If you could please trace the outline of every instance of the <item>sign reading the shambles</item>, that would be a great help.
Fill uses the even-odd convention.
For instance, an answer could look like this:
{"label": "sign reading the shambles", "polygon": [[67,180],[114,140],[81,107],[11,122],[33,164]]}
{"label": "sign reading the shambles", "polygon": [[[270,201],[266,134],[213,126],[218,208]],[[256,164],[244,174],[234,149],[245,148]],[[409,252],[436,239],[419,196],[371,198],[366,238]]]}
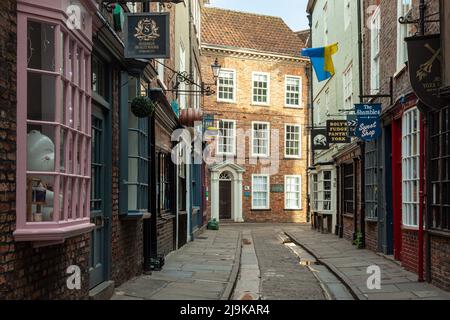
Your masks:
{"label": "sign reading the shambles", "polygon": [[124,29],[125,35],[125,58],[145,59],[160,58],[170,58],[169,21],[169,12],[164,13],[125,14],[125,24]]}
{"label": "sign reading the shambles", "polygon": [[409,37],[405,39],[408,49],[408,62],[411,85],[419,99],[429,108],[438,109],[447,105],[447,102],[443,99],[439,97],[439,92],[442,82],[441,68],[442,60],[440,36],[438,33],[434,35],[420,36]]}
{"label": "sign reading the shambles", "polygon": [[329,143],[334,143],[341,144],[350,143],[351,140],[348,134],[348,124],[347,120],[328,120],[327,123],[327,131],[329,139]]}
{"label": "sign reading the shambles", "polygon": [[358,123],[356,130],[356,136],[365,141],[369,142],[377,139],[381,134],[381,126],[380,119],[382,107],[381,104],[356,104],[355,107]]}

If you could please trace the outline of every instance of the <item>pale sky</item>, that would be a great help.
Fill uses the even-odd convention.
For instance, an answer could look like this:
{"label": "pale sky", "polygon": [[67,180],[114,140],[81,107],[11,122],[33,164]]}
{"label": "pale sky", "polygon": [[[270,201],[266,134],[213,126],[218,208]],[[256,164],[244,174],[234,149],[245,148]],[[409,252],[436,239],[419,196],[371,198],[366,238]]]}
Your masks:
{"label": "pale sky", "polygon": [[308,28],[308,21],[306,11],[306,7],[308,0],[210,0],[211,4],[209,6],[241,11],[268,15],[281,17],[293,31],[303,30]]}

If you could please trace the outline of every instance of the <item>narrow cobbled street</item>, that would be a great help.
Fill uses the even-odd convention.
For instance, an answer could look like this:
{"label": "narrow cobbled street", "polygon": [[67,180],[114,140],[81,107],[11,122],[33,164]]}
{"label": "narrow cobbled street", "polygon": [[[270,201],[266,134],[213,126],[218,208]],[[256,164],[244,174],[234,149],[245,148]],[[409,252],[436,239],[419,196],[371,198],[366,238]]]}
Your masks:
{"label": "narrow cobbled street", "polygon": [[[166,299],[181,300],[351,300],[382,299],[387,296],[396,299],[450,299],[449,294],[427,283],[418,283],[414,275],[391,260],[368,250],[359,250],[344,240],[314,231],[307,225],[277,224],[273,225],[259,224],[222,224],[219,231],[207,230],[186,246],[168,256],[162,270],[130,280],[116,289],[112,300],[162,300]],[[370,276],[365,270],[371,265],[378,265],[381,270],[381,288],[373,290],[366,287],[366,280]]]}

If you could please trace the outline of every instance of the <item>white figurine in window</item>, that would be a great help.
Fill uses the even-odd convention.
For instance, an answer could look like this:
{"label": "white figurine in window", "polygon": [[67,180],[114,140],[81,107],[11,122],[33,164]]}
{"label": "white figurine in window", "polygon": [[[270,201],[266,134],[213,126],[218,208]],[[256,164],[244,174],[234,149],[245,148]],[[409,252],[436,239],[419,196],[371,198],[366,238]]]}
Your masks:
{"label": "white figurine in window", "polygon": [[[55,163],[55,146],[51,139],[47,136],[36,130],[31,130],[27,136],[27,171],[44,172],[53,172]],[[33,187],[33,191],[42,191],[42,186],[46,189],[45,202],[45,206],[42,207],[42,216],[43,221],[47,221],[51,220],[51,215],[53,212],[53,205],[54,193],[46,188],[51,187],[53,187],[54,182],[52,176],[38,176],[41,181],[38,187]],[[33,205],[32,211],[36,213],[36,206]],[[60,196],[60,207],[62,203],[62,196]]]}

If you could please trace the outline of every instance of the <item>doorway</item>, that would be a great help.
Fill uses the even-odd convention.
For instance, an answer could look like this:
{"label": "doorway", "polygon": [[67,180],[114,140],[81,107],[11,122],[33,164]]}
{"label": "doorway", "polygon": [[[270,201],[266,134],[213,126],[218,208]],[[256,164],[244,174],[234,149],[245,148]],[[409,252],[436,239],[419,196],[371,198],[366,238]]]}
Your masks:
{"label": "doorway", "polygon": [[110,176],[110,166],[106,152],[110,150],[108,140],[109,133],[105,113],[101,108],[94,105],[92,107],[92,156],[91,205],[91,221],[95,226],[91,236],[91,246],[89,264],[89,284],[90,290],[101,283],[108,280],[109,268],[110,242],[110,207],[111,201]]}
{"label": "doorway", "polygon": [[219,216],[220,220],[228,220],[232,219],[232,178],[231,174],[227,172],[223,172],[219,178]]}

